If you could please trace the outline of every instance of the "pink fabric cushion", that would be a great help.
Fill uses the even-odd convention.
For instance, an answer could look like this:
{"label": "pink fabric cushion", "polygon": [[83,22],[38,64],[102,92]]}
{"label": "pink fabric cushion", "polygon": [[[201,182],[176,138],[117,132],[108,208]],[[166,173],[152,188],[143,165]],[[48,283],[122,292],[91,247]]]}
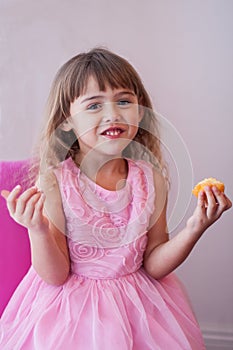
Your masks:
{"label": "pink fabric cushion", "polygon": [[[19,283],[30,267],[31,261],[29,241],[26,229],[14,221],[10,216],[7,209],[5,199],[0,196],[0,287],[0,315],[1,315],[12,294]],[[0,191],[4,189],[11,190],[15,185],[20,184],[25,188],[26,184],[22,181],[29,166],[29,161],[20,161],[10,162],[4,161],[0,163]]]}

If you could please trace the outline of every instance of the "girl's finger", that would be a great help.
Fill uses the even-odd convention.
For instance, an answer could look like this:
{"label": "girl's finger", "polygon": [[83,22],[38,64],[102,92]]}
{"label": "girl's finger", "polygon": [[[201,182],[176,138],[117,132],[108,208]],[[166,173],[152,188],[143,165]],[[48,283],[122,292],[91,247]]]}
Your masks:
{"label": "girl's finger", "polygon": [[213,193],[212,189],[208,186],[204,188],[206,189],[205,190],[207,201],[207,215],[209,218],[213,216],[216,212],[218,209],[218,207],[219,205],[215,196]]}
{"label": "girl's finger", "polygon": [[216,198],[217,202],[219,205],[218,209],[222,212],[231,208],[232,204],[228,197],[216,187],[213,187],[213,191]]}
{"label": "girl's finger", "polygon": [[204,191],[200,191],[198,195],[197,207],[198,207],[201,212],[204,212],[206,208],[206,198],[205,193]]}
{"label": "girl's finger", "polygon": [[23,194],[19,197],[18,198],[15,211],[16,210],[18,215],[22,215],[24,212],[26,208],[27,204],[34,195],[38,193],[38,189],[35,187],[31,187],[23,192]]}
{"label": "girl's finger", "polygon": [[1,196],[6,199],[7,199],[10,193],[10,191],[6,190],[2,190],[1,192]]}
{"label": "girl's finger", "polygon": [[[25,206],[23,214],[27,221],[28,220],[32,220],[34,213],[36,209],[37,204],[40,199],[41,195],[41,192],[37,192],[32,195],[31,196],[27,201]],[[17,212],[18,215],[21,215],[19,214],[21,213]]]}
{"label": "girl's finger", "polygon": [[33,215],[33,219],[35,219],[39,216],[42,216],[43,214],[44,205],[45,199],[45,195],[44,193],[40,193],[40,196],[36,204],[35,209]]}
{"label": "girl's finger", "polygon": [[230,209],[232,207],[232,203],[230,199],[227,197],[226,196],[227,204],[227,209],[226,210]]}
{"label": "girl's finger", "polygon": [[21,186],[19,185],[18,185],[10,192],[5,190],[0,193],[3,195],[7,202],[7,206],[10,213],[13,215],[15,211],[16,207],[16,203],[17,197],[21,190]]}

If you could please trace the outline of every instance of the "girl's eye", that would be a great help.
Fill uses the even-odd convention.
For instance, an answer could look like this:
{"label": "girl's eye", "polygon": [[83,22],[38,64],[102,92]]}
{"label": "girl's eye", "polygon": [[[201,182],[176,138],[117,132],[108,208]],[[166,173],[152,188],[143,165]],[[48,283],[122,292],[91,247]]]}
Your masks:
{"label": "girl's eye", "polygon": [[90,105],[86,108],[89,110],[96,110],[101,107],[101,104],[99,103],[94,103]]}
{"label": "girl's eye", "polygon": [[117,105],[124,106],[125,106],[131,103],[129,100],[121,100],[117,102],[119,104]]}

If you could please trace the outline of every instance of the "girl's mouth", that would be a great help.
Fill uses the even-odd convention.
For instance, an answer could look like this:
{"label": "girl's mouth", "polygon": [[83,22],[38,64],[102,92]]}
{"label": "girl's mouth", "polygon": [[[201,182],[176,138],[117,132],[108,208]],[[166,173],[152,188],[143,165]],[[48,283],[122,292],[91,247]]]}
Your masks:
{"label": "girl's mouth", "polygon": [[114,127],[115,128],[110,128],[101,133],[101,135],[105,136],[114,137],[118,137],[122,132],[123,134],[124,130],[120,128]]}

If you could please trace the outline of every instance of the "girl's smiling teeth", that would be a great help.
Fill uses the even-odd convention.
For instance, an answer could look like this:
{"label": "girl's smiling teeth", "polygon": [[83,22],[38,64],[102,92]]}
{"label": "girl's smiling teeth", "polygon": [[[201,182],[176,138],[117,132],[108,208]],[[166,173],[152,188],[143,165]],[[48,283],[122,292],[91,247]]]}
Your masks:
{"label": "girl's smiling teeth", "polygon": [[120,128],[114,127],[116,128],[110,128],[101,133],[101,135],[106,136],[117,136],[121,134],[121,132],[122,134],[124,130]]}

